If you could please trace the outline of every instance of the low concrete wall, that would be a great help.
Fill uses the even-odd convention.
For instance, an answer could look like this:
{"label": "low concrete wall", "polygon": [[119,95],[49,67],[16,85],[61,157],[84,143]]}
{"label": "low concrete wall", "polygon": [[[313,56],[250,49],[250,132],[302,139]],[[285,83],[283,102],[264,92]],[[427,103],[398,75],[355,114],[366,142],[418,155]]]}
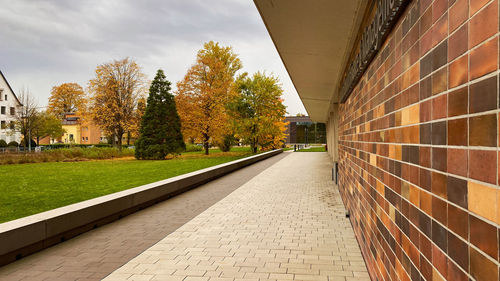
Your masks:
{"label": "low concrete wall", "polygon": [[66,240],[70,238],[110,222],[181,193],[231,172],[281,153],[282,149],[279,149],[218,165],[153,183],[122,191],[55,209],[16,220],[0,224],[0,266],[11,262],[35,252]]}

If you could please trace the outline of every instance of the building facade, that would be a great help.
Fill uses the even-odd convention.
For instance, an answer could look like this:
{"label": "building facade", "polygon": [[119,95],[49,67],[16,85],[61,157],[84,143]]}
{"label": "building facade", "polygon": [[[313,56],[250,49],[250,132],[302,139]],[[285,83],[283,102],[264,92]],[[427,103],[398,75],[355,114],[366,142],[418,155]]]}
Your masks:
{"label": "building facade", "polygon": [[326,144],[326,128],[324,123],[320,123],[314,122],[307,116],[289,116],[285,118],[286,128],[285,134],[287,135],[285,142],[287,144]]}
{"label": "building facade", "polygon": [[8,143],[13,141],[20,142],[21,138],[20,132],[16,131],[14,126],[14,122],[16,118],[16,115],[20,112],[22,105],[15,94],[5,77],[3,73],[0,70],[0,138]]}
{"label": "building facade", "polygon": [[100,128],[91,121],[82,120],[80,116],[75,113],[66,113],[64,119],[60,122],[62,122],[62,127],[65,132],[60,138],[56,139],[52,139],[48,137],[40,140],[40,144],[44,144],[44,145],[56,143],[73,144],[87,144],[92,145],[107,142],[106,136]]}
{"label": "building facade", "polygon": [[327,142],[332,160],[339,163],[339,189],[355,232],[372,280],[499,280],[500,173],[499,126],[500,103],[498,86],[499,62],[499,0],[365,0],[340,1],[254,0],[258,9],[312,121],[327,123]]}

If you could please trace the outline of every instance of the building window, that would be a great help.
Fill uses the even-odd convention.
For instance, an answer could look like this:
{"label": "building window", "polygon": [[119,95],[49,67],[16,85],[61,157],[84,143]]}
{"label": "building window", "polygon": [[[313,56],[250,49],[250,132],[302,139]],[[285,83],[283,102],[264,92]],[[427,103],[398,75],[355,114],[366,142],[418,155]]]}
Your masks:
{"label": "building window", "polygon": [[5,97],[5,101],[7,101],[7,95],[3,96]]}
{"label": "building window", "polygon": [[82,137],[82,141],[85,141],[85,137]]}
{"label": "building window", "polygon": [[10,107],[10,115],[15,115],[15,108],[14,107]]}
{"label": "building window", "polygon": [[6,114],[6,108],[7,107],[3,106],[1,108],[1,114]]}
{"label": "building window", "polygon": [[6,121],[1,121],[0,126],[1,129],[6,129]]}
{"label": "building window", "polygon": [[69,134],[69,140],[71,143],[74,139],[74,138],[73,134]]}
{"label": "building window", "polygon": [[14,121],[10,121],[10,129],[13,130],[15,129],[15,122]]}

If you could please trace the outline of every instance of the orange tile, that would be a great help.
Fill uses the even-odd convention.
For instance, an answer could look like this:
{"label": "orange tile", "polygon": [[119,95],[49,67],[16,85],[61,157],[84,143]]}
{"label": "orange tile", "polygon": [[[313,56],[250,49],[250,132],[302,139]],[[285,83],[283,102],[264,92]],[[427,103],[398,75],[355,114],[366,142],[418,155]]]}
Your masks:
{"label": "orange tile", "polygon": [[410,186],[410,192],[409,197],[410,202],[414,204],[415,206],[419,207],[420,205],[420,193],[419,188],[413,185]]}
{"label": "orange tile", "polygon": [[498,30],[498,1],[494,1],[487,6],[474,16],[470,19],[469,24],[469,48],[472,48],[495,34]]}
{"label": "orange tile", "polygon": [[480,216],[481,216],[493,222],[497,222],[498,206],[497,204],[498,190],[494,188],[480,184],[469,181],[468,184],[468,202],[469,210]]}
{"label": "orange tile", "polygon": [[470,71],[469,78],[470,80],[475,79],[496,70],[497,69],[498,51],[498,36],[486,42],[481,45],[476,49],[472,50],[470,54]]}
{"label": "orange tile", "polygon": [[467,82],[468,80],[468,55],[465,55],[460,58],[452,62],[449,66],[449,80],[448,85],[449,83],[449,88],[453,88],[463,84]]}
{"label": "orange tile", "polygon": [[468,19],[468,0],[456,0],[452,7],[450,7],[449,12],[449,28],[450,32],[452,32],[465,21]]}

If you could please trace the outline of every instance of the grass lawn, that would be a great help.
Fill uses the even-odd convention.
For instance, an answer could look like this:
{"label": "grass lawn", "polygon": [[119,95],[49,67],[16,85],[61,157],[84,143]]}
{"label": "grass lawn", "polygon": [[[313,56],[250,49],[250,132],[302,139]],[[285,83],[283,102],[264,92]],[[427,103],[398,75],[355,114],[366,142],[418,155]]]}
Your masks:
{"label": "grass lawn", "polygon": [[210,155],[206,156],[201,152],[188,152],[177,158],[161,161],[146,161],[133,159],[105,160],[77,162],[57,162],[3,165],[0,166],[0,223],[60,207],[93,198],[172,177],[238,159],[251,155],[249,147],[237,147],[226,153],[222,153],[216,149],[210,150]]}
{"label": "grass lawn", "polygon": [[296,151],[298,152],[326,152],[326,150],[325,146],[320,146],[322,147],[311,147],[307,149],[302,149]]}

